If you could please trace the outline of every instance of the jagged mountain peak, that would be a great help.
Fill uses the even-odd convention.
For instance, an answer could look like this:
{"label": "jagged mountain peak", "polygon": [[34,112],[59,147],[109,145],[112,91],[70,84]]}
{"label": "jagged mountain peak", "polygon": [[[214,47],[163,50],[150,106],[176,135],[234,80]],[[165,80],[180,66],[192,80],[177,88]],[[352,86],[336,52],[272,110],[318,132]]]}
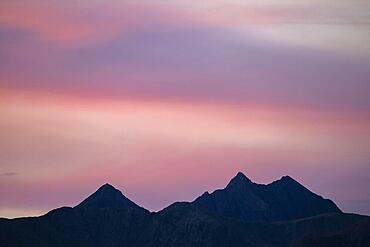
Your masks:
{"label": "jagged mountain peak", "polygon": [[138,208],[143,209],[137,205],[126,197],[122,192],[110,184],[107,183],[99,187],[97,191],[92,194],[74,208],[92,209],[115,208],[119,209],[130,208]]}
{"label": "jagged mountain peak", "polygon": [[100,193],[122,193],[112,185],[108,183],[103,184],[101,187],[98,188],[97,192]]}
{"label": "jagged mountain peak", "polygon": [[286,189],[290,188],[291,189],[295,188],[296,189],[302,190],[309,191],[306,187],[299,182],[290,176],[286,175],[284,176],[283,176],[279,179],[269,184],[268,186],[275,187],[281,187]]}
{"label": "jagged mountain peak", "polygon": [[238,172],[230,181],[228,185],[227,186],[227,187],[236,186],[247,184],[251,184],[253,183],[244,173],[240,172]]}
{"label": "jagged mountain peak", "polygon": [[298,182],[290,176],[286,175],[284,176],[282,176],[280,180],[277,181],[287,182],[292,183],[290,182],[297,183],[299,184],[299,182]]}
{"label": "jagged mountain peak", "polygon": [[284,176],[280,179],[266,185],[254,183],[246,176],[242,172],[238,172],[236,176],[231,179],[226,188],[217,190],[210,194],[204,194],[196,199],[193,203],[200,208],[228,217],[236,218],[248,221],[272,221],[287,220],[308,217],[320,214],[333,212],[337,213],[342,211],[331,201],[323,198],[310,191],[301,184],[289,176]]}

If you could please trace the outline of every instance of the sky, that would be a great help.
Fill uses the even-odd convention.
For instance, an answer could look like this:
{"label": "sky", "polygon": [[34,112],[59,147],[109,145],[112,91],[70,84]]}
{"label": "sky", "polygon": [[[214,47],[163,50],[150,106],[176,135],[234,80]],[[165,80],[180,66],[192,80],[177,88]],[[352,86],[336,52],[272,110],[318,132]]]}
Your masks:
{"label": "sky", "polygon": [[155,212],[177,201],[191,201],[204,192],[222,188],[240,170],[257,183],[269,183],[285,175],[290,175],[314,192],[331,199],[344,211],[370,215],[370,2],[366,0],[207,0],[202,1],[118,0],[1,0],[0,5],[0,217],[14,217],[44,214],[53,208],[76,205],[104,183],[111,183],[138,204]]}

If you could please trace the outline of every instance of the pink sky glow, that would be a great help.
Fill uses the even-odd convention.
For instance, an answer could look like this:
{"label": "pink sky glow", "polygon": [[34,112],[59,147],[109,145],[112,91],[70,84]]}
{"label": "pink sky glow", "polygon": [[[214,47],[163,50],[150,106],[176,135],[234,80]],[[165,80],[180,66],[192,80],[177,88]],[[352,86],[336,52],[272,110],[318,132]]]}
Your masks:
{"label": "pink sky glow", "polygon": [[370,4],[366,1],[330,1],[324,0],[278,1],[204,1],[197,3],[190,1],[78,1],[4,0],[0,5],[0,218],[42,214],[53,208],[65,205],[74,206],[103,183],[110,182],[138,204],[154,211],[159,210],[175,201],[192,200],[204,192],[223,187],[239,170],[258,183],[268,183],[288,174],[318,194],[331,198],[345,211],[370,215]]}

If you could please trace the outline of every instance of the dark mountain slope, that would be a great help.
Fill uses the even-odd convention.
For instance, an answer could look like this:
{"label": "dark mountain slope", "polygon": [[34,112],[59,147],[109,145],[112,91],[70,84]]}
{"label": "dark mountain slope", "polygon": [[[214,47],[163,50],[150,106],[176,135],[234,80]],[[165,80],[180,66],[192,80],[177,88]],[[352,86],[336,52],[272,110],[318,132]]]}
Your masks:
{"label": "dark mountain slope", "polygon": [[124,196],[121,192],[109,185],[104,185],[75,208],[65,207],[53,210],[41,217],[23,218],[8,220],[4,219],[0,221],[0,246],[121,246],[123,242],[133,246],[137,241],[142,238],[142,234],[148,226],[147,222],[151,222],[151,213],[135,204]]}
{"label": "dark mountain slope", "polygon": [[281,246],[279,243],[280,236],[275,231],[276,227],[268,225],[264,223],[248,224],[244,222],[222,217],[205,211],[186,202],[176,203],[161,211],[154,216],[153,225],[153,231],[151,235],[152,242],[150,246],[186,247],[190,246],[195,247],[234,247]]}
{"label": "dark mountain slope", "polygon": [[[306,243],[308,239],[315,239],[320,238],[324,236],[336,235],[348,229],[352,229],[359,225],[366,223],[370,223],[370,217],[353,214],[337,213],[328,213],[330,214],[325,214],[307,218],[289,221],[272,223],[271,224],[278,227],[280,234],[285,240],[286,246],[300,246]],[[363,230],[366,228],[359,227]],[[367,240],[367,243],[370,243],[370,241]],[[352,245],[355,246],[362,246],[360,245]],[[344,245],[347,246],[353,246],[351,245]],[[310,246],[316,246],[315,244]]]}
{"label": "dark mountain slope", "polygon": [[[306,239],[317,238],[328,235],[335,235],[365,222],[370,222],[370,217],[352,214],[338,213],[332,213],[319,215],[312,217],[289,221],[273,222],[249,222],[223,217],[200,208],[190,203],[175,203],[154,216],[154,222],[153,226],[156,231],[150,239],[160,242],[153,242],[153,246],[185,247],[190,246],[252,246],[275,246],[277,247],[300,246],[305,243]],[[368,240],[364,240],[361,235],[360,239],[366,243],[370,243]]]}
{"label": "dark mountain slope", "polygon": [[308,217],[320,214],[334,212],[341,212],[339,208],[331,201],[315,194],[310,191],[293,179],[287,176],[284,177],[279,180],[267,185],[258,184],[254,183],[243,174],[239,172],[224,189],[218,190],[210,194],[207,192],[193,202],[193,205],[226,217],[241,219],[245,221],[273,221],[290,220],[300,218]]}
{"label": "dark mountain slope", "polygon": [[312,235],[308,235],[303,238],[298,242],[297,246],[306,247],[316,246],[319,247],[359,247],[370,246],[370,220],[369,218],[366,220],[361,220],[353,224],[349,224],[341,230],[325,234]]}
{"label": "dark mountain slope", "polygon": [[137,210],[140,210],[148,212],[145,208],[140,207],[123,195],[121,191],[118,190],[109,184],[105,184],[99,188],[96,192],[91,195],[74,208],[79,209],[102,209],[107,208],[122,209],[126,209],[133,208]]}
{"label": "dark mountain slope", "polygon": [[363,228],[365,222],[367,227],[370,221],[367,217],[338,213],[327,215],[322,215],[297,221],[273,223],[261,222],[244,222],[209,214],[187,203],[177,203],[159,213],[145,216],[125,213],[119,210],[98,210],[93,216],[88,214],[81,214],[70,208],[63,208],[41,217],[12,220],[0,220],[0,242],[2,247],[13,246],[105,246],[109,247],[122,246],[134,247],[138,246],[147,247],[245,247],[264,246],[268,247],[309,246],[335,246],[337,245],[316,245],[316,243],[326,243],[331,242],[336,243],[339,239],[348,238],[347,229],[357,229],[350,234],[362,232],[357,238],[355,244],[348,242],[338,246],[369,246],[370,242],[364,235],[369,228]]}

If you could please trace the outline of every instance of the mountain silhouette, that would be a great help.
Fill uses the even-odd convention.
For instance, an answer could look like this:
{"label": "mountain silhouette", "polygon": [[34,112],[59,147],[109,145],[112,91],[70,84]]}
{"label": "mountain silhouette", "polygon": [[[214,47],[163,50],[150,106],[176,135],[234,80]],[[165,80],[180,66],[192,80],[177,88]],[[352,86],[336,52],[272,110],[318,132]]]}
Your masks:
{"label": "mountain silhouette", "polygon": [[292,246],[296,247],[317,246],[349,246],[353,247],[370,246],[370,218],[366,216],[342,213],[334,203],[311,192],[293,179],[286,176],[268,185],[255,184],[242,173],[238,173],[224,189],[209,193],[205,193],[193,202],[177,202],[156,213],[152,213],[134,203],[111,185],[105,184],[75,207],[64,207],[53,210],[43,216],[12,219],[0,219],[0,247],[17,246],[35,246],[39,247],[54,246],[58,247],[67,246],[97,246],[116,247],[120,246],[137,247],[217,247],[274,246],[279,247]]}
{"label": "mountain silhouette", "polygon": [[87,198],[74,208],[79,209],[96,209],[113,208],[118,209],[133,208],[139,210],[145,210],[137,205],[122,194],[122,192],[118,190],[111,185],[107,183],[102,186],[94,193]]}
{"label": "mountain silhouette", "polygon": [[192,203],[197,206],[226,217],[231,217],[241,219],[247,221],[274,221],[289,220],[307,217],[325,213],[337,212],[341,212],[339,208],[330,200],[321,197],[308,190],[302,185],[289,176],[285,176],[278,180],[267,185],[253,183],[250,179],[246,177],[243,173],[239,172],[224,189],[216,191],[210,194],[206,192]]}

